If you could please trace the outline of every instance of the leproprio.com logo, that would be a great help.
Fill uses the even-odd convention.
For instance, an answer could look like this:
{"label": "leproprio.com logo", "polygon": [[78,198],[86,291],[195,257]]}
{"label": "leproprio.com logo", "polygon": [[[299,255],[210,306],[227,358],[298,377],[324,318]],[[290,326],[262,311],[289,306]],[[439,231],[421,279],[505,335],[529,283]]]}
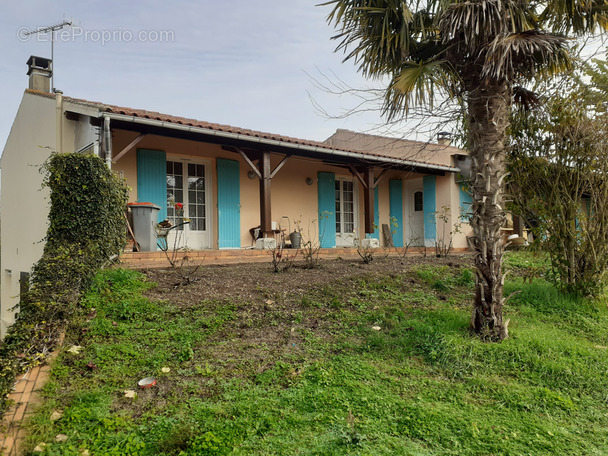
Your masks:
{"label": "leproprio.com logo", "polygon": [[61,30],[54,31],[54,36],[51,38],[51,32],[41,33],[37,33],[33,30],[26,27],[22,27],[17,30],[17,38],[21,41],[29,41],[48,42],[52,39],[57,42],[64,42],[80,40],[102,44],[124,42],[145,42],[152,43],[175,42],[175,33],[171,30],[146,30],[132,31],[119,28],[111,30],[106,29],[98,30],[86,30],[79,26],[74,26]]}

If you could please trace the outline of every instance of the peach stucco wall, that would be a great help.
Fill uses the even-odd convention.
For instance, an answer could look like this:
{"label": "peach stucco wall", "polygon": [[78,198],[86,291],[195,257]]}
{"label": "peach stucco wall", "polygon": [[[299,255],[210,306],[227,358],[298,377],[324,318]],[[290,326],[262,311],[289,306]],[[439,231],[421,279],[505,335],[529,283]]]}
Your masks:
{"label": "peach stucco wall", "polygon": [[[293,231],[297,223],[306,235],[311,237],[314,241],[318,241],[318,208],[317,175],[319,171],[334,172],[337,178],[351,179],[355,184],[358,203],[357,238],[364,237],[364,222],[363,187],[347,168],[326,165],[310,159],[291,157],[272,180],[271,189],[272,220],[284,229]],[[211,248],[218,248],[217,225],[217,199],[216,158],[222,158],[239,161],[240,179],[241,222],[241,247],[251,246],[252,241],[248,229],[260,225],[260,207],[259,180],[248,178],[249,166],[239,154],[224,150],[218,145],[150,135],[137,144],[137,148],[155,149],[165,151],[168,159],[182,159],[205,160],[212,183],[211,209],[212,237]],[[394,171],[388,171],[382,177],[379,187],[379,226],[389,223],[389,195],[388,184],[389,180],[402,178],[404,182],[421,177],[421,175]],[[437,176],[436,206],[439,211],[443,205],[458,209],[459,200],[458,189],[455,183],[454,174],[449,173],[444,176]],[[113,164],[113,169],[123,175],[131,188],[130,201],[137,201],[136,149],[132,149],[117,162]],[[117,153],[137,135],[132,132],[116,131],[113,137],[114,153]],[[404,184],[404,219],[407,220],[409,207],[408,202],[411,196],[408,192],[408,186]],[[455,235],[454,248],[466,248],[465,234]],[[271,168],[274,169],[282,159],[283,155],[271,154]],[[457,216],[451,216],[449,220],[450,228],[456,222]],[[313,185],[306,184],[306,178],[312,178]],[[408,227],[403,225],[404,234],[407,234]]]}

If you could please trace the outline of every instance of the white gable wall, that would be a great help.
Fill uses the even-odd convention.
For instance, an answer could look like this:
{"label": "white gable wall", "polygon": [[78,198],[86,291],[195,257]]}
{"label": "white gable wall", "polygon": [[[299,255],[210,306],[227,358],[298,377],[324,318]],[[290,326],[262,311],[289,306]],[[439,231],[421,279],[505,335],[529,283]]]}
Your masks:
{"label": "white gable wall", "polygon": [[3,338],[6,330],[14,321],[14,313],[10,309],[18,303],[20,287],[19,280],[22,272],[29,273],[33,265],[42,254],[48,222],[49,199],[47,189],[41,189],[42,177],[40,166],[57,147],[56,103],[54,99],[25,93],[15,119],[0,161],[1,173],[0,205],[1,209],[0,223],[1,235],[0,290],[0,333]]}

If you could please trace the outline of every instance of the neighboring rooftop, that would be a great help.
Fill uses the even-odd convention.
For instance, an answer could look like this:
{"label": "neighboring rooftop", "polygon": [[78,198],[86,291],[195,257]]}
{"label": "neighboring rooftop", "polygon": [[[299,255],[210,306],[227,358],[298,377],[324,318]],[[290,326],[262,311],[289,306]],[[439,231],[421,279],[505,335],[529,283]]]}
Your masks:
{"label": "neighboring rooftop", "polygon": [[442,144],[417,141],[400,138],[396,138],[356,132],[344,129],[338,129],[332,136],[325,141],[327,145],[337,148],[348,148],[352,150],[381,155],[390,157],[444,165],[451,165],[451,155],[464,155],[466,151],[450,145],[448,140]]}

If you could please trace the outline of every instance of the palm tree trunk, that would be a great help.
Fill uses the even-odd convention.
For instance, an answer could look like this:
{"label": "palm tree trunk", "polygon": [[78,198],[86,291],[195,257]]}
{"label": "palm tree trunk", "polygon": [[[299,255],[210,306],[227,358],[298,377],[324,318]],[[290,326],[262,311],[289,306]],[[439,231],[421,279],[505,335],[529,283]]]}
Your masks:
{"label": "palm tree trunk", "polygon": [[502,271],[504,244],[500,233],[506,219],[504,207],[503,185],[506,174],[505,165],[505,142],[510,100],[508,85],[500,83],[478,85],[468,92],[469,149],[472,160],[472,171],[471,184],[473,192],[473,199],[471,224],[474,236],[470,239],[470,245],[475,254],[476,278],[476,289],[474,306],[471,322],[471,329],[482,337],[494,340],[502,340],[508,337],[508,320],[504,321],[502,312],[504,301],[503,292],[504,278]]}

